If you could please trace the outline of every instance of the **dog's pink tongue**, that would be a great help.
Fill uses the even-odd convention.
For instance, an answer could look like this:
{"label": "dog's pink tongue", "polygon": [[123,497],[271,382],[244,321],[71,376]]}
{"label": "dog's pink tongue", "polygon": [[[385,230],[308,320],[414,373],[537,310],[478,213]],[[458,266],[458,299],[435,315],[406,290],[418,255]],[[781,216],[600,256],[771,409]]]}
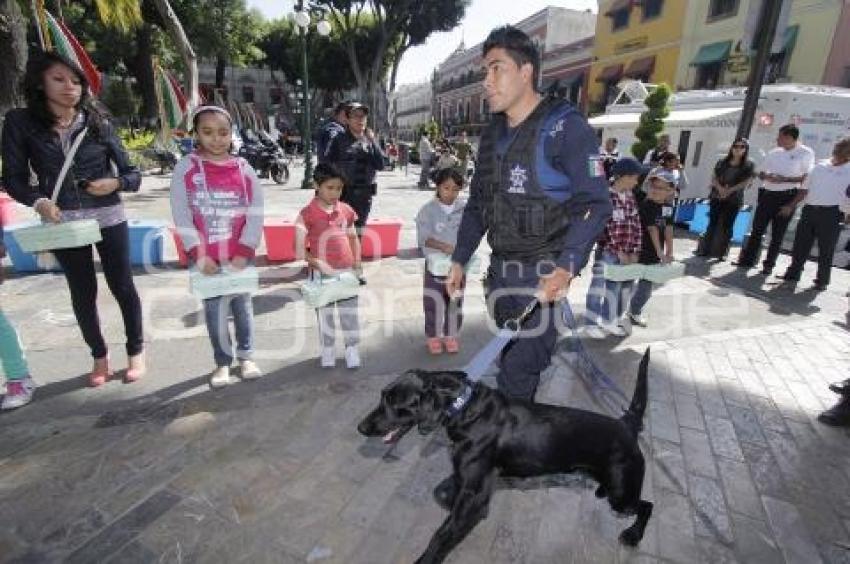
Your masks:
{"label": "dog's pink tongue", "polygon": [[383,442],[386,443],[390,443],[394,440],[395,436],[398,431],[398,429],[394,429],[386,434],[383,438]]}

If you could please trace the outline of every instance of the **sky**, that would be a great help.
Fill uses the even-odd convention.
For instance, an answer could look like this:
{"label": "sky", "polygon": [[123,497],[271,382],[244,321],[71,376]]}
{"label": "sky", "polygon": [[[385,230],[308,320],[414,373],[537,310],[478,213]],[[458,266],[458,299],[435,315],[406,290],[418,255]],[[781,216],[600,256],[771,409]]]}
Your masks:
{"label": "sky", "polygon": [[[507,23],[516,23],[550,5],[580,10],[589,9],[596,11],[598,4],[597,0],[472,0],[460,25],[450,32],[432,34],[424,45],[412,48],[404,55],[399,71],[397,81],[398,85],[427,81],[433,70],[451,54],[463,40],[467,48],[484,40],[491,29]],[[248,7],[257,7],[267,18],[280,18],[292,11],[293,0],[247,0]]]}

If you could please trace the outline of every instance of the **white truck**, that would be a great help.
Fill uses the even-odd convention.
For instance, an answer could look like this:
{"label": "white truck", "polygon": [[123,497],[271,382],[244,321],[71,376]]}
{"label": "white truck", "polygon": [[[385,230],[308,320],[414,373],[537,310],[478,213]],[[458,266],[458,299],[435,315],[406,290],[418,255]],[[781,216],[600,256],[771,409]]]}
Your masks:
{"label": "white truck", "polygon": [[[670,113],[666,119],[664,133],[670,134],[672,147],[680,154],[687,180],[680,198],[707,198],[713,168],[717,160],[726,155],[736,133],[747,89],[738,87],[713,90],[682,91],[672,95],[669,103]],[[775,147],[778,130],[783,124],[794,123],[800,128],[800,141],[813,149],[817,160],[829,158],[836,140],[850,136],[850,89],[826,86],[795,84],[775,84],[763,86],[750,137],[750,156],[758,169],[766,153]],[[641,93],[646,93],[645,85],[631,83],[623,85],[623,91],[617,99],[632,98],[628,103],[615,103],[608,106],[605,114],[591,118],[589,122],[600,134],[600,138],[617,137],[621,155],[629,155],[641,113],[646,110]],[[847,266],[848,255],[843,252],[850,230],[844,229],[837,248],[835,265]],[[745,192],[745,204],[755,205],[757,180],[753,187]],[[793,222],[786,239],[793,239]]]}

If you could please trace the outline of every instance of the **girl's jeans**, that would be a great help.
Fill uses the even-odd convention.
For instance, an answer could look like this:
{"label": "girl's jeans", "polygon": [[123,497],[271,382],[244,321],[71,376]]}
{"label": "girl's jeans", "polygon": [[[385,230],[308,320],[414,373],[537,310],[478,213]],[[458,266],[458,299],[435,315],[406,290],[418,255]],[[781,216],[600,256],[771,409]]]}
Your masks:
{"label": "girl's jeans", "polygon": [[641,314],[644,307],[650,298],[655,285],[647,280],[641,279],[638,283],[635,291],[631,299],[631,302],[629,310],[631,314],[636,316]]}
{"label": "girl's jeans", "polygon": [[253,354],[253,334],[254,330],[252,301],[250,294],[231,294],[203,300],[206,323],[217,367],[230,366],[233,360],[233,348],[228,323],[228,314],[233,314],[236,342],[236,357],[241,360],[249,360]]}
{"label": "girl's jeans", "polygon": [[604,264],[619,264],[618,256],[606,250],[596,250],[592,271],[592,278],[586,298],[586,315],[588,322],[599,324],[611,324],[617,322],[625,312],[632,286],[632,282],[619,282],[604,279]]}

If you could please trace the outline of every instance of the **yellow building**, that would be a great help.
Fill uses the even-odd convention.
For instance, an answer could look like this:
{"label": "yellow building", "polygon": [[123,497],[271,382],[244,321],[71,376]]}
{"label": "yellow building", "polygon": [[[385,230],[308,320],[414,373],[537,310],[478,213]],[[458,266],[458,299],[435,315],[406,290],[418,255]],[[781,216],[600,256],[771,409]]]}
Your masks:
{"label": "yellow building", "polygon": [[623,78],[639,79],[645,82],[675,84],[681,47],[683,24],[690,0],[600,0],[596,29],[594,56],[589,78],[589,92],[591,113],[597,113],[604,110],[604,105],[611,102],[617,93],[616,85]]}
{"label": "yellow building", "polygon": [[[749,81],[751,57],[742,42],[748,18],[755,18],[761,5],[750,0],[708,0],[704,2],[690,2],[685,18],[682,46],[675,83],[676,89],[696,89],[743,85]],[[791,4],[785,27],[775,43],[766,74],[766,83],[787,82],[821,84],[841,17],[844,0],[794,0]]]}

